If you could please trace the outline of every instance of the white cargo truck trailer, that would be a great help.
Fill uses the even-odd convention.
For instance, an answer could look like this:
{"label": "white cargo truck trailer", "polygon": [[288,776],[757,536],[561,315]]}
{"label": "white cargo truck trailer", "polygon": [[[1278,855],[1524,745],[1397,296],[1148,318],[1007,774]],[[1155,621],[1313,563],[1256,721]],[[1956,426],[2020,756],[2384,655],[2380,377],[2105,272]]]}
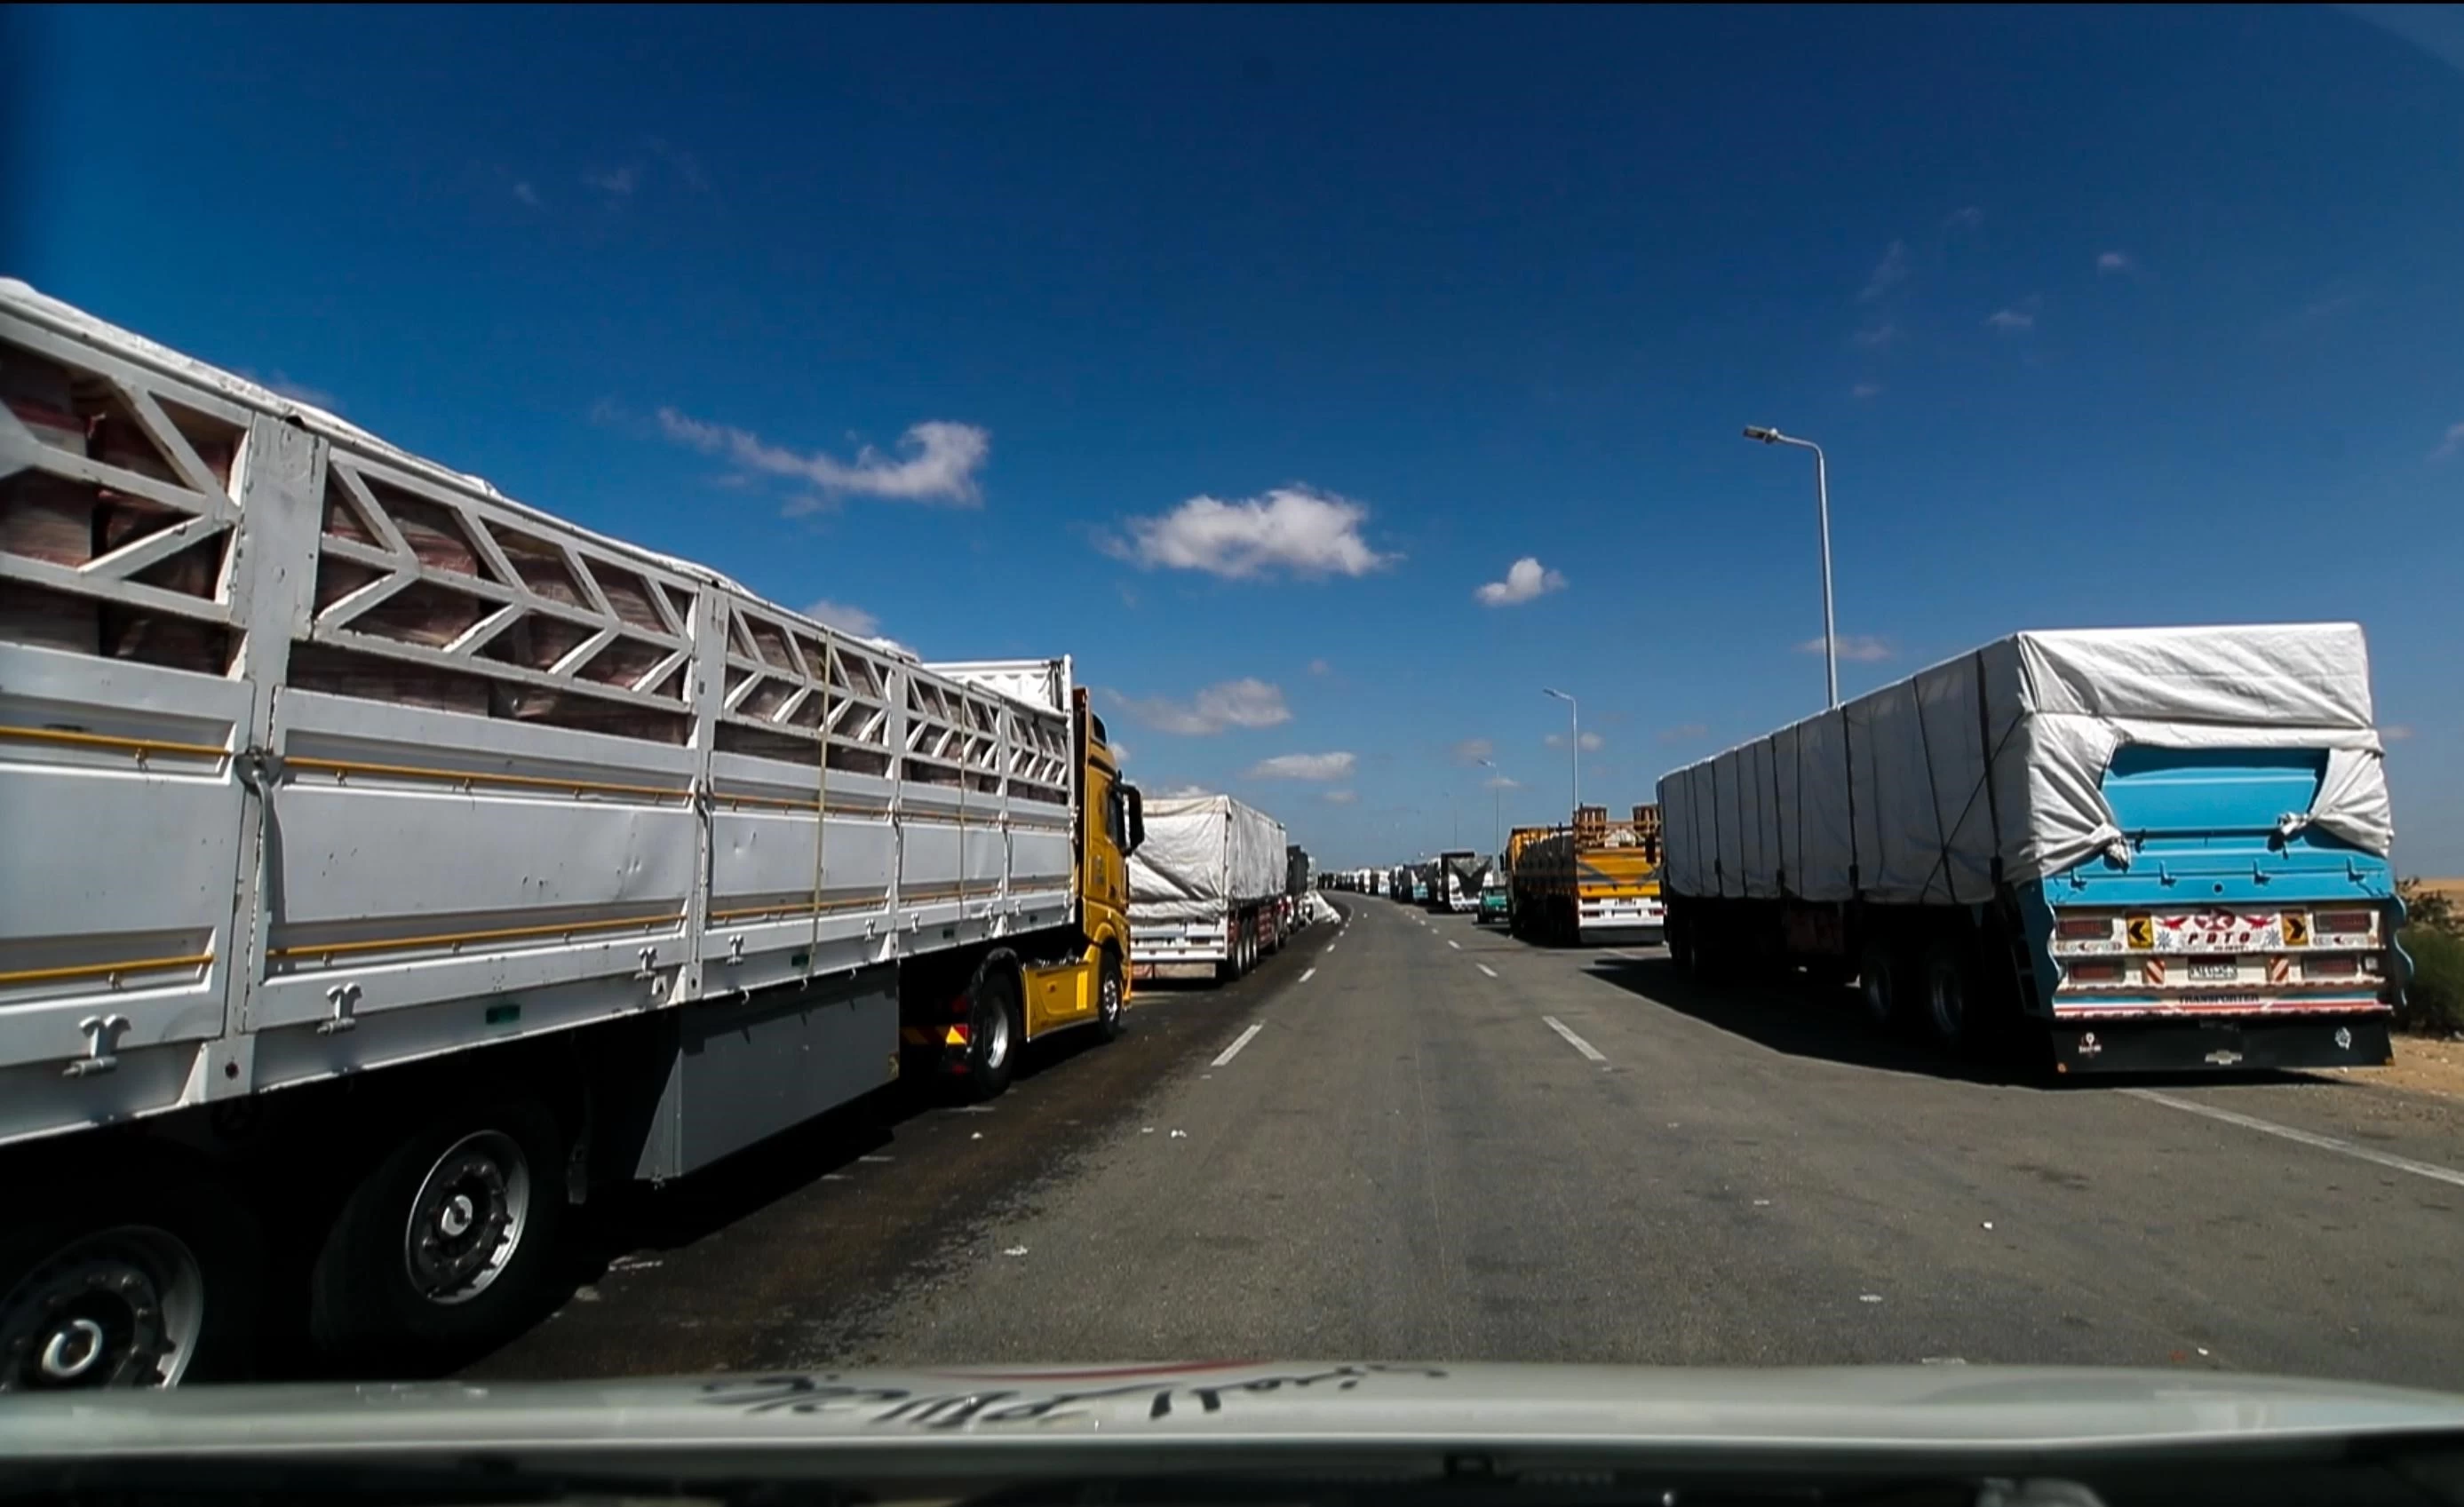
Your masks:
{"label": "white cargo truck trailer", "polygon": [[1130,915],[1133,967],[1139,978],[1236,979],[1282,945],[1288,923],[1288,873],[1285,828],[1276,819],[1226,795],[1153,799],[1144,806],[1145,840],[1131,861]]}
{"label": "white cargo truck trailer", "polygon": [[350,1367],[449,1362],[530,1321],[566,1206],[608,1182],[674,1179],[915,1070],[998,1092],[1023,1038],[1066,1028],[1116,1031],[1128,997],[1127,874],[1138,810],[1066,659],[933,666],[759,599],[715,573],[582,530],[343,423],[6,281],[0,283],[0,1390],[160,1385],[241,1372],[285,1300],[318,1350]]}
{"label": "white cargo truck trailer", "polygon": [[1802,971],[1827,987],[1855,979],[1877,1023],[1920,1020],[1949,1046],[2014,1039],[2062,1072],[2373,1065],[2389,1059],[2388,1024],[2406,976],[2391,856],[2393,821],[2361,627],[2334,622],[2020,632],[1662,777],[1667,936],[1674,959],[1703,977]]}

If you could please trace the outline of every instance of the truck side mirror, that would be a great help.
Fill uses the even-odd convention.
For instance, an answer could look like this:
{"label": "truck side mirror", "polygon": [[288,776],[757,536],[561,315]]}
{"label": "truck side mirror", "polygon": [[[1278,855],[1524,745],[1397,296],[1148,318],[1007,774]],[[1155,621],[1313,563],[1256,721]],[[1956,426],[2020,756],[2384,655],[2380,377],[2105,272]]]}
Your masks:
{"label": "truck side mirror", "polygon": [[1120,788],[1126,799],[1128,841],[1124,855],[1134,853],[1143,843],[1145,836],[1142,795],[1136,786],[1124,784]]}

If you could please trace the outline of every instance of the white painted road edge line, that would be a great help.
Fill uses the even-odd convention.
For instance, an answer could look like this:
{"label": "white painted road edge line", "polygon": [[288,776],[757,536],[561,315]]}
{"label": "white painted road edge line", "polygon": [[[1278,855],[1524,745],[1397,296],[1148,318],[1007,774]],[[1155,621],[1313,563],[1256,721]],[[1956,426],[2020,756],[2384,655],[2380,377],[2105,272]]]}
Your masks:
{"label": "white painted road edge line", "polygon": [[2150,1089],[2129,1088],[2121,1091],[2145,1101],[2394,1169],[2464,1188],[2464,1172],[2383,1152],[2329,1136],[2299,1129],[2233,1111],[2174,1097]]}
{"label": "white painted road edge line", "polygon": [[1314,967],[1307,969],[1299,977],[1297,983],[1306,983],[1312,977],[1317,971]]}
{"label": "white painted road edge line", "polygon": [[1547,1025],[1579,1052],[1586,1059],[1596,1063],[1605,1063],[1608,1059],[1598,1050],[1553,1016],[1543,1016],[1543,1020]]}
{"label": "white painted road edge line", "polygon": [[1249,1026],[1221,1054],[1212,1061],[1211,1066],[1219,1068],[1225,1066],[1263,1030],[1264,1021]]}
{"label": "white painted road edge line", "polygon": [[1476,963],[1476,967],[1483,972],[1493,979],[1501,976],[1486,965]]}

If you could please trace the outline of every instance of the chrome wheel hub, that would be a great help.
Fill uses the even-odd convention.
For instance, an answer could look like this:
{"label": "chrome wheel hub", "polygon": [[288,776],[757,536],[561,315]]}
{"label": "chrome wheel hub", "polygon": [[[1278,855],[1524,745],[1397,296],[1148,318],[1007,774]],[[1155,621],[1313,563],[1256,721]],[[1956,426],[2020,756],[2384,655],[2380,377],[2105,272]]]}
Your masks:
{"label": "chrome wheel hub", "polygon": [[413,1201],[405,1233],[405,1269],[414,1292],[428,1301],[448,1305],[468,1301],[489,1288],[511,1261],[524,1234],[532,1190],[530,1169],[517,1143],[500,1131],[475,1131],[453,1144],[432,1166]]}
{"label": "chrome wheel hub", "polygon": [[84,1236],[58,1250],[0,1300],[0,1391],[160,1387],[176,1384],[189,1364],[202,1327],[206,1294],[202,1268],[186,1244],[165,1230],[126,1226]]}

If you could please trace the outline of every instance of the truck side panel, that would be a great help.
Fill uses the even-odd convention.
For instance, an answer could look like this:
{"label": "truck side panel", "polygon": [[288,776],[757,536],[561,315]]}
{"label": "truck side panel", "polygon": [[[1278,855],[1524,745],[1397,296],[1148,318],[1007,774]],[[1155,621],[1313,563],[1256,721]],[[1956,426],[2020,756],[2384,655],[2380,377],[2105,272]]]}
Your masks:
{"label": "truck side panel", "polygon": [[[8,382],[0,418],[0,800],[11,840],[0,868],[0,1141],[37,1136],[853,971],[1023,938],[1032,956],[1065,956],[1076,932],[1075,773],[1068,707],[1011,697],[1067,685],[1061,662],[977,666],[994,682],[972,686],[758,600],[709,571],[596,535],[311,410],[11,285],[0,293]],[[879,1081],[888,1053],[855,1057]]]}

